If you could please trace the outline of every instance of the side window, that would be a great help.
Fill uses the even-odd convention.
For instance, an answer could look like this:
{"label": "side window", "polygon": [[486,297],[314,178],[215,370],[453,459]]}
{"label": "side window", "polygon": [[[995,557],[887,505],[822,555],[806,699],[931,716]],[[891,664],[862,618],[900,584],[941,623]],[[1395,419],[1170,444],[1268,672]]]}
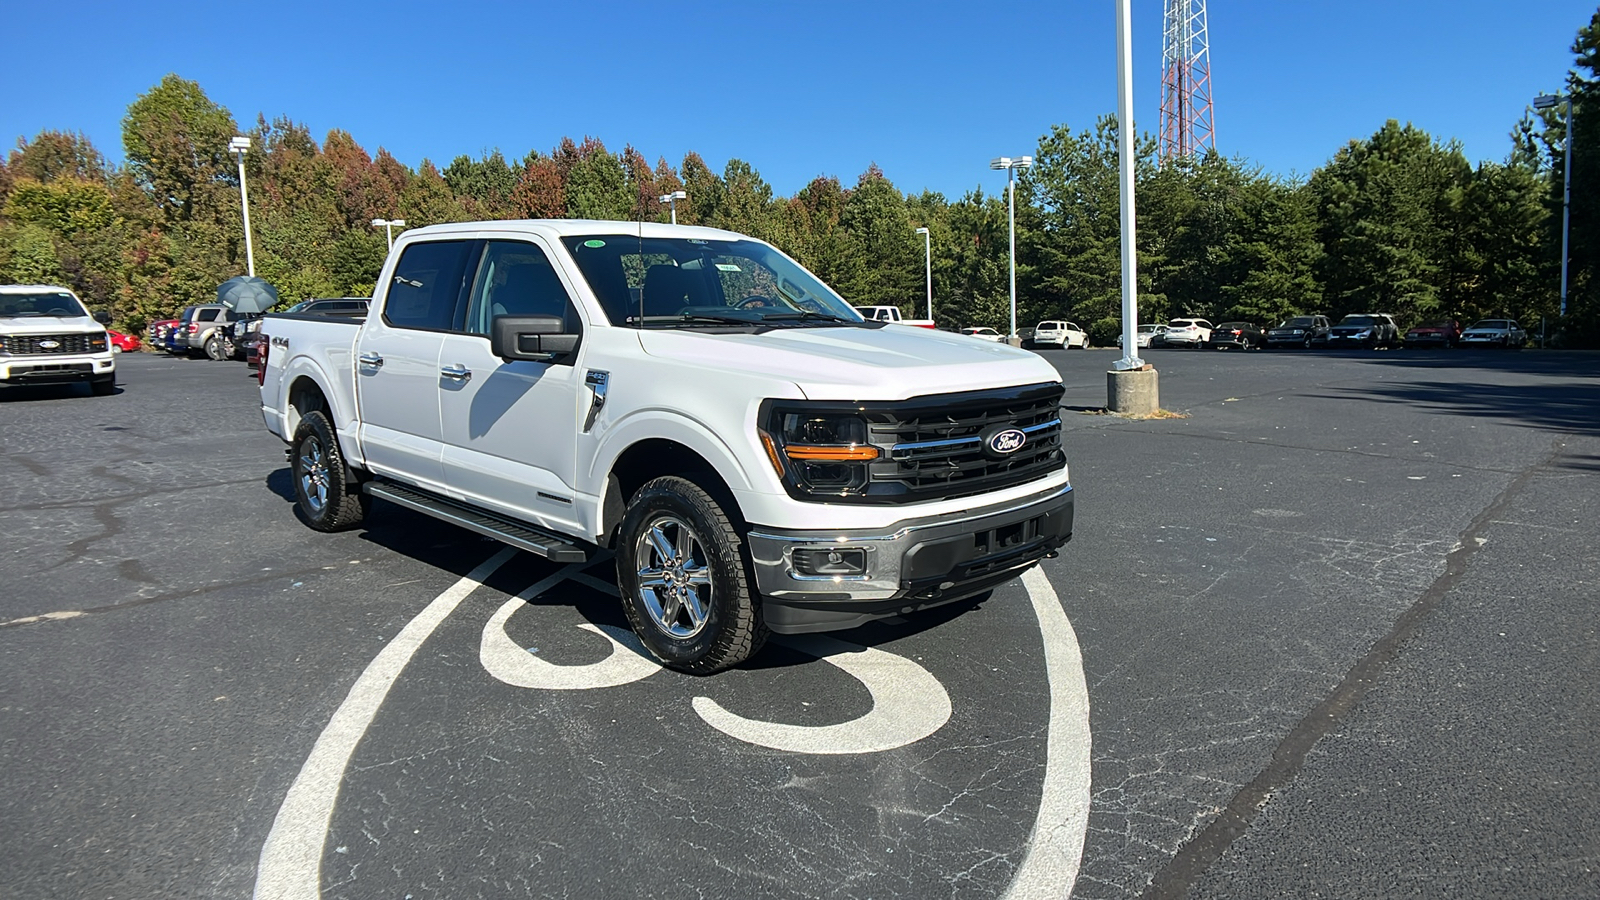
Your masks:
{"label": "side window", "polygon": [[535,244],[517,241],[490,241],[485,244],[471,291],[464,332],[488,336],[494,317],[502,315],[531,316],[556,316],[564,319],[564,333],[576,333],[582,328],[565,289],[544,250]]}
{"label": "side window", "polygon": [[205,322],[210,322],[216,320],[219,310],[215,309],[204,309],[199,311],[198,321]]}
{"label": "side window", "polygon": [[383,313],[384,322],[394,327],[438,330],[449,330],[454,322],[456,305],[473,241],[435,241],[412,244],[405,249],[388,287]]}

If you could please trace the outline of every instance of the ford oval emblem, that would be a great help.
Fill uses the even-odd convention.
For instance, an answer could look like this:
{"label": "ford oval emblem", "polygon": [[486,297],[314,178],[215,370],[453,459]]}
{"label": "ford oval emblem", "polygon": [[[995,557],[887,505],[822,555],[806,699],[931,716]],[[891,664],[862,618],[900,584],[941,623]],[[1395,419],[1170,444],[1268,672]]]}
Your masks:
{"label": "ford oval emblem", "polygon": [[52,340],[41,340],[38,345],[41,349],[45,349],[47,350],[59,348],[61,346],[59,342]]}
{"label": "ford oval emblem", "polygon": [[1008,455],[1015,452],[1023,447],[1027,439],[1026,433],[1019,429],[1011,428],[996,432],[987,440],[988,448],[997,454]]}

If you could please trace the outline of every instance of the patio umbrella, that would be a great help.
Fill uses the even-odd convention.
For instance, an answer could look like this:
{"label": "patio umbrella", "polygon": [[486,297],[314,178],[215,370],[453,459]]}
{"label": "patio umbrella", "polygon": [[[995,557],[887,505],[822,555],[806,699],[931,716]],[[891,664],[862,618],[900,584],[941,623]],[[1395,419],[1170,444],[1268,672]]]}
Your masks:
{"label": "patio umbrella", "polygon": [[217,291],[218,303],[238,313],[248,315],[264,313],[279,301],[278,291],[264,279],[253,276],[243,275],[232,278],[220,285]]}

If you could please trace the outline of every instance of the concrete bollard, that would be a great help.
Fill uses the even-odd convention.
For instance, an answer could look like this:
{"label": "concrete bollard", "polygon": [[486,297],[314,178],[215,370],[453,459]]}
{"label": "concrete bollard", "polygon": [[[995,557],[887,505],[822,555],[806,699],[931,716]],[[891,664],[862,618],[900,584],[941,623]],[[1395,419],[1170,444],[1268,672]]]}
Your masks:
{"label": "concrete bollard", "polygon": [[1114,413],[1131,416],[1152,416],[1159,410],[1158,373],[1152,366],[1147,365],[1142,369],[1122,371],[1112,370],[1107,372],[1108,400],[1107,409]]}

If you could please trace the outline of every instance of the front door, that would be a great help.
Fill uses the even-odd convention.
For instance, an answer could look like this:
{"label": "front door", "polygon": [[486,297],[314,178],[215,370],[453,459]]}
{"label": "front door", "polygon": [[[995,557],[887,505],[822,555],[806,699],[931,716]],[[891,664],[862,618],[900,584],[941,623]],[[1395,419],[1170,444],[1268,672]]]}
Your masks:
{"label": "front door", "polygon": [[489,336],[492,319],[499,315],[536,315],[563,316],[567,334],[584,330],[562,277],[543,246],[531,239],[491,240],[482,244],[462,324],[443,340],[439,362],[439,403],[444,436],[443,467],[452,495],[519,518],[576,533],[578,522],[573,488],[580,399],[588,397],[576,359],[582,352],[554,363],[500,360],[491,353]]}
{"label": "front door", "polygon": [[389,281],[380,314],[369,317],[356,348],[355,372],[361,423],[361,442],[367,465],[377,473],[436,490],[443,490],[442,437],[440,414],[440,352],[446,336],[455,325],[457,307],[478,241],[417,241],[404,248]]}

